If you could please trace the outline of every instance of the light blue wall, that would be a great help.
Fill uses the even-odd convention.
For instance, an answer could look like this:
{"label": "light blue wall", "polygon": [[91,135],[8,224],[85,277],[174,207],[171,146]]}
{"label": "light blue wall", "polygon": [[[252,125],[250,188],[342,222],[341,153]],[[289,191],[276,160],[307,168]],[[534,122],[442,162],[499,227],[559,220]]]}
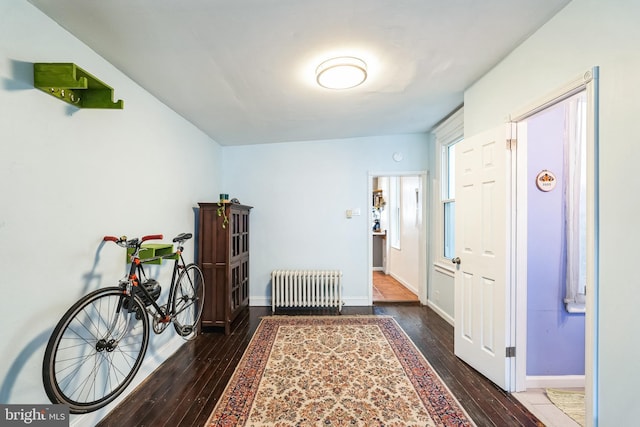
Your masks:
{"label": "light blue wall", "polygon": [[449,272],[448,270],[436,268],[432,266],[432,270],[429,285],[429,305],[435,310],[446,320],[453,325],[455,318],[455,292],[454,273]]}
{"label": "light blue wall", "polygon": [[[339,140],[284,143],[223,148],[223,186],[230,197],[237,197],[242,203],[254,206],[251,215],[251,291],[250,300],[252,305],[270,305],[270,272],[282,268],[339,269],[343,271],[344,300],[347,305],[368,305],[371,290],[368,281],[368,267],[370,227],[368,208],[372,198],[368,191],[369,173],[379,173],[426,170],[429,156],[427,134],[412,134]],[[359,209],[362,215],[347,219],[345,213],[347,209]],[[403,153],[404,160],[395,163],[392,158],[394,151]]]}
{"label": "light blue wall", "polygon": [[640,187],[640,176],[637,172],[640,161],[640,145],[637,140],[636,124],[640,115],[640,86],[638,82],[640,34],[640,2],[633,0],[574,0],[557,15],[465,93],[465,135],[471,135],[503,123],[509,114],[530,104],[594,66],[600,66],[600,156],[598,165],[600,174],[599,279],[599,292],[596,297],[600,304],[597,351],[598,411],[596,415],[600,426],[627,425],[630,419],[640,419],[640,411],[635,392],[640,381],[640,371],[636,368],[640,355],[640,344],[636,329],[639,318],[636,299],[638,284],[628,269],[640,258],[640,230],[637,225],[640,209],[636,189]]}
{"label": "light blue wall", "polygon": [[[366,304],[370,295],[368,279],[368,239],[369,173],[426,171],[428,135],[406,135],[330,141],[318,141],[223,148],[189,124],[29,4],[22,2],[0,2],[0,198],[0,270],[3,276],[0,309],[6,320],[0,338],[5,344],[0,352],[0,403],[47,403],[40,375],[44,348],[55,323],[73,302],[88,291],[112,284],[125,273],[122,249],[100,243],[104,234],[135,236],[154,233],[175,234],[194,230],[194,208],[199,201],[215,201],[222,191],[252,206],[252,303],[268,303],[270,270],[282,267],[342,268],[345,281],[345,299],[348,304]],[[116,98],[125,100],[125,110],[77,110],[33,88],[32,62],[74,62],[116,89]],[[161,336],[153,336],[145,366],[136,380],[142,380],[183,342],[170,330]],[[73,425],[94,425],[114,404],[99,412],[71,419]],[[161,283],[169,282],[169,268],[157,268]],[[346,219],[345,209],[360,209],[361,215]],[[404,161],[393,162],[392,153],[403,152]],[[186,248],[187,259],[194,255],[192,243]]]}
{"label": "light blue wall", "polygon": [[[527,242],[528,246],[527,277],[528,284],[527,299],[527,376],[572,375],[584,375],[585,323],[583,314],[568,314],[564,307],[566,267],[565,223],[564,218],[564,158],[565,106],[561,104],[527,120],[527,155],[528,175],[527,179],[528,227]],[[536,187],[536,175],[545,169],[554,173],[557,184],[553,191],[543,192]]]}
{"label": "light blue wall", "polygon": [[[0,335],[0,403],[49,403],[42,386],[41,369],[45,345],[55,324],[74,301],[90,290],[115,284],[125,271],[124,250],[112,244],[104,245],[100,241],[105,234],[136,236],[163,232],[168,240],[177,233],[194,231],[194,207],[199,201],[219,192],[220,146],[157,100],[32,6],[25,1],[0,1],[0,261],[1,283],[0,313],[3,317]],[[124,100],[125,110],[79,110],[33,88],[33,62],[74,62],[116,89],[116,98]],[[183,342],[170,328],[161,336],[153,336],[143,370],[136,378],[141,380]],[[161,283],[168,284],[171,270],[163,266],[159,271]],[[84,418],[85,425],[94,425],[103,411]],[[193,244],[188,244],[185,254],[189,260],[193,257]],[[75,415],[71,422],[79,422]]]}

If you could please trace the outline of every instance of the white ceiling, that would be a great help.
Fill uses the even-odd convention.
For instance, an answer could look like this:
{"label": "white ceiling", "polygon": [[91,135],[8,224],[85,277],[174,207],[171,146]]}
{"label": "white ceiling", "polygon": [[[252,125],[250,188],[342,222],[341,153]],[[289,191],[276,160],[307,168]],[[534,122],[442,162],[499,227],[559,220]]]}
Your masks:
{"label": "white ceiling", "polygon": [[[463,102],[463,91],[490,69],[571,0],[177,0],[28,0],[167,105],[223,145],[249,144],[343,138],[421,132],[425,132]],[[344,91],[322,89],[315,84],[315,68],[323,60],[336,55],[358,56],[367,62],[369,78],[362,86]]]}

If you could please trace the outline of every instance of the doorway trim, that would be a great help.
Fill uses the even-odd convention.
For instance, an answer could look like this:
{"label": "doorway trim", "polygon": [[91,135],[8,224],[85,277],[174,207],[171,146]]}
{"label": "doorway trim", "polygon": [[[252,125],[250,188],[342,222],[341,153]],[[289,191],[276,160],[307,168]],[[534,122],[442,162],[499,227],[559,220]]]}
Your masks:
{"label": "doorway trim", "polygon": [[[509,120],[512,124],[516,124],[584,90],[587,98],[587,226],[587,286],[585,324],[585,379],[586,427],[597,427],[598,401],[598,320],[599,312],[598,291],[599,287],[598,274],[599,195],[598,190],[599,175],[598,170],[598,91],[599,71],[598,67],[594,67],[568,83],[528,106],[517,111],[510,115]],[[516,238],[514,259],[516,268],[516,279],[512,286],[516,298],[515,341],[520,355],[525,355],[516,358],[516,392],[526,389],[527,293],[527,248],[526,233],[527,229],[526,212],[526,172],[526,151],[516,149],[516,205]]]}
{"label": "doorway trim", "polygon": [[367,203],[368,219],[366,224],[368,260],[367,274],[369,286],[368,287],[368,301],[369,305],[373,305],[373,236],[371,230],[371,225],[373,222],[372,205],[373,177],[389,177],[418,176],[421,184],[421,225],[419,230],[418,277],[418,296],[421,304],[426,306],[427,300],[427,261],[428,257],[427,236],[428,223],[427,202],[428,191],[427,187],[428,179],[428,171],[413,171],[375,172],[369,171],[368,176],[367,193],[369,202]]}

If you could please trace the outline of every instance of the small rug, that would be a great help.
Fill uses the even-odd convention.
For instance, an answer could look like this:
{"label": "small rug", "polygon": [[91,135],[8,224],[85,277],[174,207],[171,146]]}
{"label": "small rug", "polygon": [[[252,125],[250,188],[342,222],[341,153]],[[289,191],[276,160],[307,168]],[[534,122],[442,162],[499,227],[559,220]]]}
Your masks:
{"label": "small rug", "polygon": [[585,398],[584,392],[549,388],[546,391],[547,396],[552,403],[583,427],[585,424]]}
{"label": "small rug", "polygon": [[208,421],[206,426],[394,426],[398,427],[419,426],[471,426],[475,425],[427,361],[402,330],[393,318],[384,316],[274,316],[263,318],[253,338]]}

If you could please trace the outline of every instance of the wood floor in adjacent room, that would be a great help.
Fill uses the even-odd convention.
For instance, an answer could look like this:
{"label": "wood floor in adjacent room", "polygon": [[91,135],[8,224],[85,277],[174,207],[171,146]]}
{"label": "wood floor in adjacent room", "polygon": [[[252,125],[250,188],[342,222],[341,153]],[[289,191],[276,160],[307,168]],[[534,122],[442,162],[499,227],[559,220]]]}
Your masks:
{"label": "wood floor in adjacent room", "polygon": [[[183,346],[136,389],[126,400],[126,406],[120,405],[99,423],[100,427],[165,426],[169,427],[184,426],[203,427],[225,387],[258,325],[261,317],[272,314],[269,307],[250,307],[233,323],[231,335],[226,336],[220,332],[207,332]],[[382,305],[370,307],[343,307],[343,314],[372,314],[393,316],[427,359],[479,427],[494,426],[543,426],[515,397],[500,389],[453,355],[453,327],[428,307],[409,305]],[[334,315],[335,311],[291,312],[283,309],[283,314],[321,314]]]}
{"label": "wood floor in adjacent room", "polygon": [[374,304],[385,303],[419,304],[419,300],[418,296],[390,275],[388,275],[381,271],[373,271],[373,300]]}

